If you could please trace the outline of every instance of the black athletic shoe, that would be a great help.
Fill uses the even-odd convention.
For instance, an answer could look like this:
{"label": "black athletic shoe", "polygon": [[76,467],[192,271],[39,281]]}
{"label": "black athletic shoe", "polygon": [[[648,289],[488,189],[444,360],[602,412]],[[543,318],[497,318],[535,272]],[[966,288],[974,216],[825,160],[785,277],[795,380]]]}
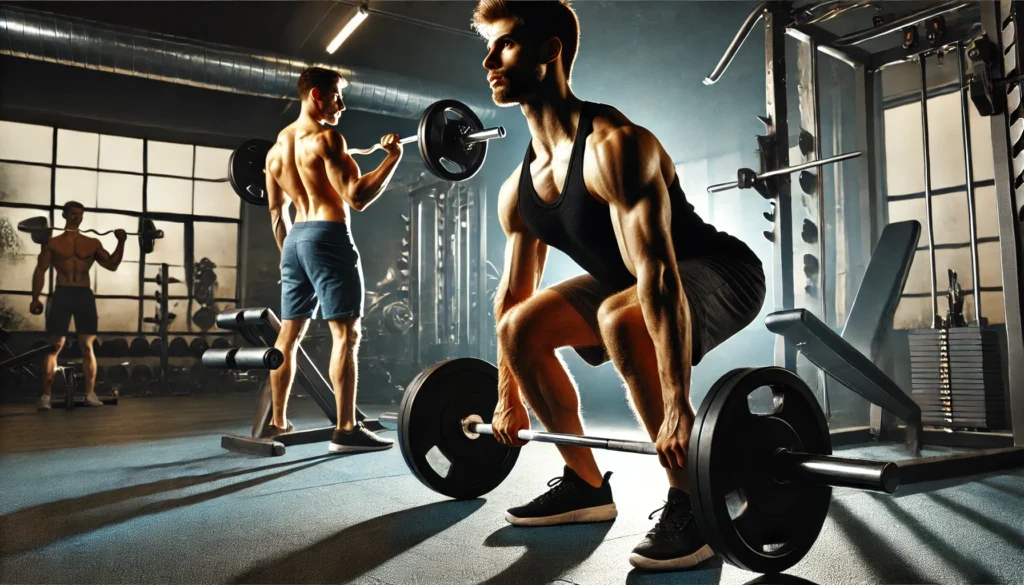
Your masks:
{"label": "black athletic shoe", "polygon": [[289,421],[284,429],[281,428],[272,424],[266,424],[259,438],[271,438],[284,433],[292,432],[294,429],[294,425]]}
{"label": "black athletic shoe", "polygon": [[577,476],[567,465],[563,477],[556,477],[548,482],[549,490],[526,505],[509,509],[505,517],[509,523],[519,526],[547,526],[561,524],[598,522],[612,520],[618,515],[608,480],[612,472],[606,472],[601,486],[596,488],[591,486]]}
{"label": "black athletic shoe", "polygon": [[347,432],[335,429],[332,440],[329,446],[329,453],[352,453],[385,450],[393,446],[394,441],[380,437],[365,427],[362,422],[357,422],[354,428]]}
{"label": "black athletic shoe", "polygon": [[661,515],[655,526],[633,550],[629,560],[634,567],[650,570],[674,570],[690,568],[715,555],[700,533],[694,519],[689,494],[675,488],[670,488],[666,505],[649,515],[650,520],[660,511]]}

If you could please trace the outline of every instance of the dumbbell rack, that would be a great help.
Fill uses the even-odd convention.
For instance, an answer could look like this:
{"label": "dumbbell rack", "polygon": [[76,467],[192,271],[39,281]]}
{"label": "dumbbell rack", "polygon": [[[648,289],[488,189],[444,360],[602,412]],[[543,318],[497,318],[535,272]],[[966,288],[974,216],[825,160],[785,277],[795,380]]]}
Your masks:
{"label": "dumbbell rack", "polygon": [[176,278],[172,280],[169,276],[169,266],[165,262],[160,267],[160,272],[156,278],[146,278],[144,282],[155,283],[160,287],[156,294],[159,305],[159,314],[155,317],[145,317],[143,322],[159,325],[158,334],[160,342],[159,349],[160,364],[158,374],[158,384],[162,394],[166,395],[169,391],[168,384],[168,327],[169,323],[168,314],[168,285],[173,282],[178,282]]}

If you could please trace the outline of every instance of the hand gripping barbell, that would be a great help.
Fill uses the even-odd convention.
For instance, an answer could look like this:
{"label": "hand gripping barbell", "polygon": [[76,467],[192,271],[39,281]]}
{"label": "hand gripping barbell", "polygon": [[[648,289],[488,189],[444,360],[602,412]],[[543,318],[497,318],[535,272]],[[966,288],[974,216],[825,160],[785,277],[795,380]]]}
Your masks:
{"label": "hand gripping barbell", "polygon": [[[688,469],[695,520],[712,549],[736,566],[764,573],[780,572],[794,565],[808,552],[818,536],[828,512],[832,485],[893,493],[899,485],[899,469],[895,463],[832,457],[828,426],[812,392],[797,375],[778,367],[736,369],[723,376],[709,391],[696,416],[688,450]],[[428,487],[451,498],[465,499],[478,497],[497,487],[511,472],[520,450],[480,436],[492,434],[490,422],[498,399],[496,367],[477,358],[461,358],[439,363],[420,373],[409,385],[398,413],[383,413],[378,421],[398,424],[400,450],[415,476]],[[654,455],[656,446],[650,442],[573,435],[524,430],[517,434],[523,440]],[[766,413],[753,414],[747,399],[756,389],[768,387],[775,408]]]}
{"label": "hand gripping barbell", "polygon": [[[483,128],[481,121],[468,106],[455,100],[441,100],[428,107],[421,116],[417,135],[403,138],[399,142],[404,145],[416,142],[422,159],[429,171],[441,179],[455,182],[468,180],[474,176],[484,164],[488,140],[504,138],[506,133],[504,127]],[[274,143],[263,139],[249,139],[234,151],[230,158],[228,180],[239,197],[248,203],[263,206],[268,205],[265,182],[265,165],[267,154]],[[366,155],[380,149],[380,144],[369,148],[347,150],[351,154]]]}
{"label": "hand gripping barbell", "polygon": [[[92,229],[80,230],[53,227],[49,226],[47,217],[39,216],[20,221],[17,226],[18,231],[30,233],[33,242],[44,245],[51,239],[53,230],[84,233],[91,233],[102,236],[110,234],[117,230],[111,230],[100,232]],[[138,236],[141,253],[146,254],[153,252],[156,239],[164,238],[164,232],[156,228],[154,222],[147,218],[140,218],[138,232],[125,234],[131,236]]]}

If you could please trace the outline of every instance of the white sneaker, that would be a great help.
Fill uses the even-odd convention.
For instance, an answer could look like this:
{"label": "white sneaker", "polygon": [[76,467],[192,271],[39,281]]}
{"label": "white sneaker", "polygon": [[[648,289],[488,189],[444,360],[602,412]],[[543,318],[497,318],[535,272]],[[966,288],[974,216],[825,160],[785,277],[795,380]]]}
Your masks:
{"label": "white sneaker", "polygon": [[39,400],[37,404],[37,411],[47,411],[52,409],[51,402],[51,395],[42,395]]}
{"label": "white sneaker", "polygon": [[85,406],[99,407],[104,405],[102,401],[101,401],[94,392],[86,395],[85,400]]}

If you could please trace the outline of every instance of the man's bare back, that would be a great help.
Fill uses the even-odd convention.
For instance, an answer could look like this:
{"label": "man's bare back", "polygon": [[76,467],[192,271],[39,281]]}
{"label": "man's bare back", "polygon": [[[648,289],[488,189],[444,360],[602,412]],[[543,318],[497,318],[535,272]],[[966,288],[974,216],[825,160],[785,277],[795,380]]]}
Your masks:
{"label": "man's bare back", "polygon": [[57,285],[64,286],[89,287],[91,270],[96,261],[98,256],[106,258],[110,255],[104,250],[99,240],[72,232],[67,232],[48,241],[44,247],[51,257],[50,262],[57,274]]}

